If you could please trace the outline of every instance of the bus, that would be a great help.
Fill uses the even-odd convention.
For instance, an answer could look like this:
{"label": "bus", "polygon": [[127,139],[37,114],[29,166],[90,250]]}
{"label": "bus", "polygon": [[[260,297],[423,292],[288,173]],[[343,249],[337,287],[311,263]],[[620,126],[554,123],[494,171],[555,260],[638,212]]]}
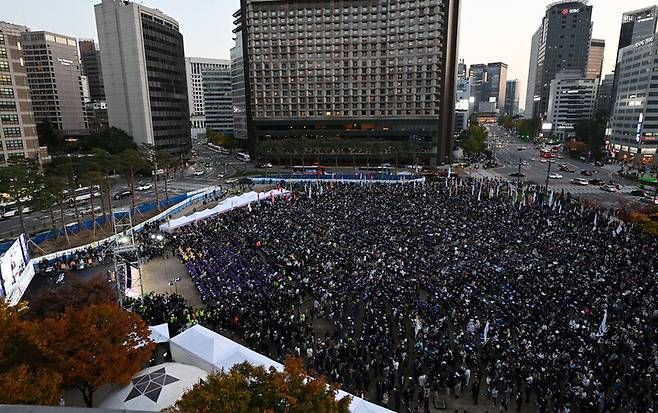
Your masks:
{"label": "bus", "polygon": [[657,179],[652,177],[642,177],[638,179],[638,181],[637,186],[642,189],[644,190],[651,191],[656,191]]}
{"label": "bus", "polygon": [[223,147],[212,143],[208,143],[207,145],[210,150],[216,153],[227,155],[230,153],[229,150]]}
{"label": "bus", "polygon": [[308,165],[306,166],[293,166],[293,173],[297,174],[310,175],[326,175],[326,167],[322,166],[314,165]]}
{"label": "bus", "polygon": [[[74,202],[78,202],[85,201],[91,199],[93,193],[93,197],[100,197],[101,195],[99,186],[95,185],[93,188],[93,192],[91,187],[81,187],[74,190],[74,196],[70,196],[66,201],[71,206]],[[68,194],[68,191],[64,191],[65,194]]]}
{"label": "bus", "polygon": [[244,162],[248,162],[250,161],[250,157],[249,154],[243,152],[239,152],[236,154],[236,158],[241,161]]}

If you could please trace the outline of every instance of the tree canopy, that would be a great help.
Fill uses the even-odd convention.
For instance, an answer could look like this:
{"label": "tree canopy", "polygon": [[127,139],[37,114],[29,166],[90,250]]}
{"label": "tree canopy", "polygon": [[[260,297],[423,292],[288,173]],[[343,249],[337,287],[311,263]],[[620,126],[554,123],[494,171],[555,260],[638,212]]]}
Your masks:
{"label": "tree canopy", "polygon": [[197,384],[182,397],[169,411],[175,413],[222,412],[253,413],[269,412],[276,413],[304,413],[308,412],[329,413],[347,413],[352,398],[348,396],[337,401],[336,397],[338,388],[327,384],[323,378],[315,379],[309,378],[303,369],[301,360],[289,357],[286,361],[284,371],[278,372],[271,368],[268,372],[262,367],[255,367],[247,363],[234,366],[228,373],[223,371],[209,376],[203,384]]}

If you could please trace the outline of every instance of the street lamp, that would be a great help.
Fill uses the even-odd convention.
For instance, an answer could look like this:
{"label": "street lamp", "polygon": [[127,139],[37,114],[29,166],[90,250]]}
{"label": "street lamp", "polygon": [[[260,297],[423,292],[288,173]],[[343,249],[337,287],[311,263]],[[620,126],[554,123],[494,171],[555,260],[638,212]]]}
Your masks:
{"label": "street lamp", "polygon": [[177,285],[181,280],[181,276],[174,278],[169,281],[169,286],[174,286],[175,288],[175,293],[178,294],[177,289]]}

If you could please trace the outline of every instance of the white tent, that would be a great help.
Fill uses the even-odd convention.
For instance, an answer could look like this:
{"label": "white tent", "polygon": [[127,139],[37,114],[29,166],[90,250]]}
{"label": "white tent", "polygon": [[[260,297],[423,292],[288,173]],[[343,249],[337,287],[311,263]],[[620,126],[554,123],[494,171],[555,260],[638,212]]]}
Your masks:
{"label": "white tent", "polygon": [[213,208],[200,211],[190,215],[170,220],[169,222],[160,225],[160,230],[170,232],[182,226],[187,225],[193,222],[205,219],[237,208],[243,207],[254,202],[271,200],[274,197],[280,197],[290,192],[284,189],[275,189],[267,192],[258,193],[253,191],[225,199]]}
{"label": "white tent", "polygon": [[150,338],[153,342],[158,343],[167,343],[170,339],[168,324],[165,323],[160,325],[154,326],[149,326],[149,330],[151,331]]}
{"label": "white tent", "polygon": [[198,367],[176,363],[164,363],[143,370],[137,373],[128,385],[117,389],[110,393],[103,401],[100,406],[101,408],[121,410],[142,411],[160,411],[171,406],[188,390],[207,377],[207,373]]}
{"label": "white tent", "polygon": [[[244,362],[248,362],[254,365],[260,365],[266,368],[273,367],[278,371],[283,371],[283,365],[202,326],[196,325],[174,337],[170,341],[170,347],[173,359],[178,362],[196,366],[210,373],[222,370],[228,371],[232,366]],[[387,409],[352,395],[352,401],[349,407],[351,413],[392,413]],[[336,399],[340,399],[351,394],[343,391],[339,391]]]}

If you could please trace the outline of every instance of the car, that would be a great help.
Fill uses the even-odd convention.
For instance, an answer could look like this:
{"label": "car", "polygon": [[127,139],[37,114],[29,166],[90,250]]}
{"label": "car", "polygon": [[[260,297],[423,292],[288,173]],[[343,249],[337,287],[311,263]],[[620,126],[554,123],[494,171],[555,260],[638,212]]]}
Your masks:
{"label": "car", "polygon": [[147,191],[151,189],[152,189],[153,185],[150,183],[140,183],[136,189],[138,191]]}
{"label": "car", "polygon": [[207,162],[203,165],[207,168],[213,167],[212,166],[212,164],[210,162]]}
{"label": "car", "polygon": [[526,150],[526,147],[520,146],[522,147],[518,147],[517,150],[517,151],[521,151]]}
{"label": "car", "polygon": [[540,163],[547,163],[548,161],[546,159],[542,158],[541,160],[540,158]]}
{"label": "car", "polygon": [[226,176],[222,173],[218,173],[218,178],[223,178]]}
{"label": "car", "polygon": [[643,197],[645,196],[645,192],[644,191],[640,189],[637,189],[630,192],[630,194],[634,196],[638,196]]}
{"label": "car", "polygon": [[561,155],[557,155],[557,157],[556,155],[557,159],[563,159],[565,158]]}
{"label": "car", "polygon": [[618,190],[616,186],[612,185],[604,185],[599,188],[602,190],[608,192],[617,192]]}
{"label": "car", "polygon": [[586,186],[589,184],[587,180],[582,178],[575,178],[571,180],[572,185],[573,184],[582,186]]}
{"label": "car", "polygon": [[193,175],[196,176],[201,176],[206,172],[203,170],[195,170]]}
{"label": "car", "polygon": [[581,175],[586,176],[592,176],[593,174],[593,172],[588,170],[582,170],[580,173]]}
{"label": "car", "polygon": [[79,210],[79,213],[82,215],[88,215],[92,213],[93,212],[98,212],[102,209],[101,208],[100,206],[96,206],[92,208],[93,207],[89,206]]}
{"label": "car", "polygon": [[556,173],[551,173],[550,175],[549,173],[549,178],[552,179],[561,179],[564,177],[560,174]]}
{"label": "car", "polygon": [[649,204],[658,205],[658,196],[656,197],[655,198],[652,194],[650,197],[644,197],[639,201],[641,202]]}
{"label": "car", "polygon": [[238,179],[236,178],[230,178],[226,180],[226,183],[229,184],[234,184],[238,182]]}
{"label": "car", "polygon": [[528,166],[529,165],[528,161],[523,161],[520,163],[524,166]]}
{"label": "car", "polygon": [[520,172],[512,172],[514,173],[510,173],[509,176],[514,177],[521,178],[527,176],[524,173]]}
{"label": "car", "polygon": [[600,179],[590,179],[589,182],[589,184],[597,186],[601,186],[606,184],[605,181],[604,181]]}
{"label": "car", "polygon": [[118,200],[126,198],[131,196],[131,191],[128,189],[120,191],[119,191],[114,194],[113,197],[114,200]]}
{"label": "car", "polygon": [[274,166],[270,163],[260,163],[256,165],[256,168],[271,168]]}
{"label": "car", "polygon": [[2,214],[2,218],[9,218],[14,217],[18,215],[18,209],[14,209],[7,211]]}
{"label": "car", "polygon": [[381,166],[385,168],[390,168],[393,166],[389,163],[383,163]]}
{"label": "car", "polygon": [[597,161],[593,164],[595,164],[595,166],[599,167],[603,167],[604,165],[601,161]]}

